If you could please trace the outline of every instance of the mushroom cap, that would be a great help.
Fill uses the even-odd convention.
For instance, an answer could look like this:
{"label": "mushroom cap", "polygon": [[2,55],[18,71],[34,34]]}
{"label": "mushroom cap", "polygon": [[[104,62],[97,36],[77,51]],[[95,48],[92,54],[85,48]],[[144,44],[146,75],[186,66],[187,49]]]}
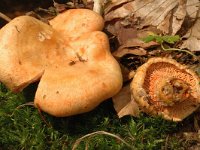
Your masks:
{"label": "mushroom cap", "polygon": [[44,111],[55,116],[68,116],[86,112],[90,111],[94,108],[104,100],[111,97],[117,93],[121,89],[122,83],[122,77],[120,69],[118,64],[113,58],[110,53],[109,48],[108,40],[105,34],[101,32],[97,31],[95,32],[89,33],[83,36],[73,43],[71,43],[71,47],[76,50],[79,51],[81,56],[84,60],[75,62],[71,65],[62,61],[59,62],[45,70],[44,74],[42,77],[37,90],[34,103],[38,107]]}
{"label": "mushroom cap", "polygon": [[86,33],[94,31],[100,31],[103,29],[104,25],[104,21],[102,17],[97,13],[91,10],[87,9],[71,9],[69,10],[64,12],[58,15],[53,19],[49,21],[51,26],[66,38],[66,40],[71,40],[75,39],[80,36]]}
{"label": "mushroom cap", "polygon": [[34,18],[27,16],[21,16],[14,19],[0,30],[0,54],[1,52],[0,59],[0,80],[9,88],[13,91],[17,92],[23,89],[24,87],[40,78],[44,71],[45,66],[47,63],[47,59],[48,55],[51,55],[51,51],[56,48],[56,36],[53,36],[54,32],[52,28],[44,23]]}
{"label": "mushroom cap", "polygon": [[[10,89],[17,93],[34,81],[41,79],[37,89],[34,101],[35,106],[48,113],[55,116],[60,117],[68,116],[78,114],[92,110],[94,108],[100,103],[116,94],[122,88],[122,77],[119,65],[110,52],[108,38],[102,31],[94,31],[102,29],[98,25],[91,27],[78,25],[72,29],[63,29],[63,33],[55,26],[52,27],[34,18],[27,16],[21,16],[13,20],[0,30],[0,80]],[[83,23],[85,18],[86,17],[77,17],[76,15],[80,16],[83,14],[78,12],[82,12],[88,15],[88,10],[76,9],[71,17],[80,18],[77,24]],[[82,28],[77,31],[76,39],[73,35],[77,27]],[[84,23],[88,24],[93,23],[93,19],[90,20]],[[75,24],[73,18],[67,18],[70,20]],[[64,17],[70,17],[68,14]],[[89,11],[90,15],[93,11]],[[67,19],[63,18],[63,22]],[[93,12],[95,17],[97,15]],[[69,35],[62,34],[64,33]]]}
{"label": "mushroom cap", "polygon": [[149,114],[156,115],[160,115],[164,118],[168,120],[179,121],[183,120],[185,118],[193,112],[199,107],[200,99],[200,87],[199,83],[200,81],[198,76],[191,70],[172,59],[166,58],[151,58],[144,64],[138,68],[131,84],[131,90],[132,94],[139,106],[141,110]]}

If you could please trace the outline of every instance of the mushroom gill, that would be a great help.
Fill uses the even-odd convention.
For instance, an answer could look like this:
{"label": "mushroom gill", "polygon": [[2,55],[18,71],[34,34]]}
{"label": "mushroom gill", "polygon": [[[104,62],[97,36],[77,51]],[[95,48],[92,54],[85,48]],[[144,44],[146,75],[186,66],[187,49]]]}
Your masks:
{"label": "mushroom gill", "polygon": [[180,121],[189,115],[197,109],[199,105],[200,99],[200,91],[199,78],[193,71],[182,65],[176,62],[175,60],[167,58],[151,58],[148,62],[139,67],[131,84],[131,88],[132,94],[135,99],[140,107],[142,111],[154,115],[160,115],[164,118],[170,120],[176,121]]}

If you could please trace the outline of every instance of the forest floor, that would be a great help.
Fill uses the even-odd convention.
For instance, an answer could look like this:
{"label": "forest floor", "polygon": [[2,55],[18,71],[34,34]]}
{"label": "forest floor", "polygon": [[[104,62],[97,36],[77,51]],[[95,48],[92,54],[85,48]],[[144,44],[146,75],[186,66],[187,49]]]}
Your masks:
{"label": "forest floor", "polygon": [[[90,112],[70,117],[56,118],[38,110],[32,106],[24,105],[33,100],[38,83],[31,84],[21,92],[17,94],[11,93],[1,82],[0,89],[0,150],[6,150],[21,149],[25,150],[34,149],[40,150],[47,149],[72,149],[75,147],[79,150],[87,149],[91,150],[95,149],[102,150],[120,150],[129,149],[148,150],[159,149],[166,150],[170,149],[191,150],[196,150],[200,149],[200,111],[198,110],[181,122],[174,122],[165,120],[160,117],[152,117],[147,114],[141,113],[139,117],[126,116],[119,118],[114,108],[112,98],[106,101]],[[143,53],[143,51],[133,52],[120,51],[118,48],[123,45],[128,38],[132,38],[127,32],[125,28],[116,28],[117,32],[112,30],[115,26],[111,25],[112,29],[108,25],[112,19],[117,20],[105,14],[108,20],[104,30],[108,35],[110,40],[111,50],[113,53],[118,49],[115,55],[120,63],[129,71],[126,72],[135,71],[141,65],[146,62],[150,58],[156,56],[169,57],[174,59],[183,64],[187,64],[191,68],[195,68],[196,73],[200,73],[199,56],[199,52],[195,51],[191,52],[198,58],[194,58],[190,54],[180,51],[160,51],[160,47],[155,51],[148,47],[143,49],[147,52],[147,48],[150,52]],[[15,1],[9,0],[2,0],[0,3],[0,12],[12,19],[18,16],[27,14],[35,17],[39,19],[48,19],[53,17],[59,11],[63,11],[67,9],[78,7],[91,9],[93,5],[87,5],[82,1],[77,1],[77,4],[74,6],[72,1],[62,0],[54,2],[53,1],[29,0],[28,2],[24,0]],[[7,22],[4,18],[0,18],[0,27],[3,27]],[[184,35],[183,30],[176,33],[181,36]],[[175,44],[169,44],[171,48],[177,46],[176,42]],[[114,9],[124,6],[121,3],[119,6],[111,8]],[[132,31],[129,26],[128,32]],[[131,81],[127,81],[126,84]]]}

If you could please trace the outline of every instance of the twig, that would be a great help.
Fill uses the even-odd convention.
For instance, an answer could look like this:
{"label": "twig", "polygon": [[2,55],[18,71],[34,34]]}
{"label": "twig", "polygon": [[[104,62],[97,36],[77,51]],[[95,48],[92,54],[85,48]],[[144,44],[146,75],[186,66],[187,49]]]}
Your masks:
{"label": "twig", "polygon": [[107,135],[113,137],[117,139],[126,145],[126,146],[131,148],[132,150],[133,148],[133,147],[121,138],[118,136],[114,134],[104,131],[98,131],[91,133],[87,134],[76,140],[73,146],[72,150],[75,150],[82,140],[88,137],[90,137],[96,135]]}
{"label": "twig", "polygon": [[37,106],[37,109],[39,114],[41,118],[47,126],[47,127],[51,128],[52,127],[51,124],[46,121],[46,119],[42,113],[42,112],[39,106]]}
{"label": "twig", "polygon": [[1,12],[0,13],[0,18],[4,19],[5,21],[10,22],[12,19],[7,16]]}
{"label": "twig", "polygon": [[38,112],[41,118],[47,126],[51,128],[52,127],[51,124],[46,121],[46,119],[42,113],[41,109],[38,107]]}
{"label": "twig", "polygon": [[[38,112],[41,118],[48,127],[52,127],[46,120],[42,113],[40,108],[37,106],[38,108]],[[25,106],[34,106],[35,108],[34,102],[27,102],[27,103],[20,105],[15,109],[19,109]]]}
{"label": "twig", "polygon": [[34,102],[28,102],[24,104],[18,106],[17,109],[18,109],[25,106],[34,106]]}
{"label": "twig", "polygon": [[93,11],[94,11],[101,15],[103,14],[103,0],[94,0],[94,2]]}
{"label": "twig", "polygon": [[187,53],[191,55],[192,55],[196,60],[197,56],[191,52],[187,50],[175,48],[165,48],[161,42],[161,48],[165,51],[178,51]]}

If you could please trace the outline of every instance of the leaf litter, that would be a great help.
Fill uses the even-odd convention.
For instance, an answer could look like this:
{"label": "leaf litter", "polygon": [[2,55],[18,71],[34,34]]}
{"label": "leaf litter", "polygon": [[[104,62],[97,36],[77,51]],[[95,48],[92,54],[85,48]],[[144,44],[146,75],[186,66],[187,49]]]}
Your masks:
{"label": "leaf litter", "polygon": [[[139,66],[136,64],[143,64],[149,58],[157,56],[162,57],[167,57],[175,59],[183,64],[188,65],[188,67],[194,69],[193,66],[195,66],[195,71],[200,69],[198,52],[200,51],[200,21],[199,16],[200,4],[199,0],[167,0],[169,1],[161,0],[149,0],[145,1],[135,0],[122,0],[105,5],[104,16],[106,25],[105,28],[107,32],[116,38],[116,42],[120,45],[115,49],[113,51],[113,55],[129,70],[125,76],[129,76],[130,71],[135,71]],[[136,105],[129,105],[131,101],[131,97],[128,93],[127,82],[131,80],[125,80],[126,86],[123,87],[120,93],[113,98],[114,106],[119,117],[128,115],[137,116],[135,113],[129,113],[135,110]],[[146,37],[146,41],[142,40]],[[170,49],[173,51],[166,51]],[[122,98],[124,102],[122,105]],[[131,108],[126,106],[133,106]]]}

